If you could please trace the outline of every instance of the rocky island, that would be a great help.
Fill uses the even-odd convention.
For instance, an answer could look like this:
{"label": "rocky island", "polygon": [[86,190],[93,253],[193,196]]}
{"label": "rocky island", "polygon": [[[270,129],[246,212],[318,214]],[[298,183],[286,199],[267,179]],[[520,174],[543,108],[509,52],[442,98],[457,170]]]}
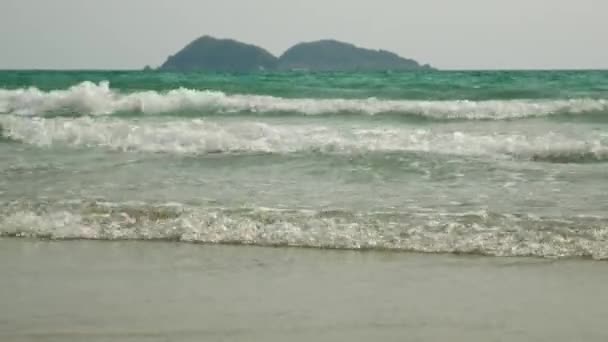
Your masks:
{"label": "rocky island", "polygon": [[375,71],[398,70],[416,70],[424,68],[429,68],[429,66],[422,66],[417,62],[411,59],[403,58],[394,53],[383,50],[373,50],[358,47],[352,44],[331,40],[323,40],[315,42],[301,43],[296,45],[287,50],[279,59],[278,68],[282,70],[336,71]]}
{"label": "rocky island", "polygon": [[245,72],[282,70],[328,71],[383,71],[416,70],[432,69],[429,65],[422,65],[414,60],[405,58],[389,51],[360,48],[355,45],[334,40],[324,40],[298,44],[288,49],[279,59],[263,48],[229,39],[219,39],[208,36],[204,36],[192,42],[176,54],[170,57],[158,70],[165,71],[180,71]]}
{"label": "rocky island", "polygon": [[165,63],[160,67],[160,70],[167,71],[204,71],[227,72],[246,72],[272,70],[276,68],[277,58],[263,48],[229,39],[218,39],[208,36],[203,36],[193,41],[176,54],[169,57]]}

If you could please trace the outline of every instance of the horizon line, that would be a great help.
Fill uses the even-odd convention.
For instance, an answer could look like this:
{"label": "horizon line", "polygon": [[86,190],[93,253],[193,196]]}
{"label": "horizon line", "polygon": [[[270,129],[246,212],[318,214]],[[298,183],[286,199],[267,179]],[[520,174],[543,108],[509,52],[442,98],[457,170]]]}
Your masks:
{"label": "horizon line", "polygon": [[[394,70],[358,71],[268,71],[238,72],[222,72],[199,70],[201,71],[162,71],[152,68],[149,72],[172,73],[235,73],[244,74],[249,73],[253,74],[258,73],[274,73],[297,72],[320,73],[328,73],[337,72],[344,73],[367,72],[371,73],[378,72],[396,72],[400,73],[423,72],[482,72],[505,71],[515,72],[532,71],[608,71],[608,67],[603,67],[597,68],[591,67],[569,68],[442,68],[432,67],[432,69],[416,70]],[[147,65],[140,68],[82,68],[78,67],[72,68],[69,67],[65,68],[4,68],[0,67],[0,72],[15,71],[28,71],[51,72],[84,72],[88,71],[95,72],[100,72],[104,71],[109,72],[115,71],[122,72],[144,72]]]}

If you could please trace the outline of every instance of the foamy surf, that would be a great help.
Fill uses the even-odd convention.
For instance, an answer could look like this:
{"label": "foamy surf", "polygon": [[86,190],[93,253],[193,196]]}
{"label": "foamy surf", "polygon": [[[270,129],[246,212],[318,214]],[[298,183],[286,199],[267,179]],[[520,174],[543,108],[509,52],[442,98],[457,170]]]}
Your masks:
{"label": "foamy surf", "polygon": [[608,161],[608,136],[600,132],[587,132],[583,135],[571,132],[546,132],[506,131],[502,133],[478,131],[462,131],[404,126],[351,126],[345,127],[317,124],[275,124],[247,121],[216,122],[197,119],[164,121],[152,120],[127,120],[116,118],[25,118],[18,116],[6,115],[0,117],[2,137],[23,143],[43,147],[66,146],[91,148],[95,147],[121,151],[159,152],[181,154],[234,153],[278,153],[313,152],[320,153],[417,152],[465,156],[490,156],[496,158],[506,158],[527,159],[535,161],[575,163]]}
{"label": "foamy surf", "polygon": [[349,113],[372,115],[387,113],[405,114],[429,119],[448,120],[455,119],[478,120],[499,120],[546,116],[554,114],[574,114],[608,112],[608,100],[587,98],[542,100],[498,100],[476,101],[459,100],[445,101],[389,100],[376,98],[358,99],[307,99],[237,94],[227,94],[219,91],[187,89],[182,88],[159,92],[153,91],[145,91],[126,93],[110,88],[109,82],[92,83],[87,81],[63,90],[42,91],[36,88],[0,89],[0,112],[19,115],[38,116],[54,113],[73,113],[77,115],[106,115],[124,112],[158,114],[188,111],[202,115],[218,113],[296,113],[306,115],[315,115]]}
{"label": "foamy surf", "polygon": [[33,211],[31,205],[12,205],[4,208],[0,218],[0,236],[42,238],[61,240],[85,239],[98,240],[162,240],[198,243],[343,249],[359,249],[470,254],[496,256],[575,257],[608,258],[608,247],[604,242],[608,237],[605,218],[589,217],[539,217],[523,215],[507,215],[484,211],[456,214],[425,212],[401,212],[363,213],[342,211],[286,210],[266,208],[196,208],[179,205],[156,205],[96,202],[91,202],[59,207],[38,204]]}

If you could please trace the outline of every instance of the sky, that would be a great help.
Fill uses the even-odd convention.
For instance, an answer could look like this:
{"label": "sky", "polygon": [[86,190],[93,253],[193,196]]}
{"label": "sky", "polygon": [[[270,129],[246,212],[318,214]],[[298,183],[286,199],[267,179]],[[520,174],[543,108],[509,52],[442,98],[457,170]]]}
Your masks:
{"label": "sky", "polygon": [[192,40],[202,35],[231,38],[262,46],[277,55],[298,42],[332,38],[375,49],[383,48],[441,69],[608,69],[608,0],[276,0],[0,0],[0,69],[139,69],[146,65],[157,66]]}

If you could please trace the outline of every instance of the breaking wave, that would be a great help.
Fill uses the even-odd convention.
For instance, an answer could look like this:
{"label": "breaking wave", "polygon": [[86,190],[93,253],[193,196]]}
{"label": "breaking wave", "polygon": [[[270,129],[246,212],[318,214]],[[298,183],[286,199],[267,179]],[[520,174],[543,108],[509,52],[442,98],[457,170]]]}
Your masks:
{"label": "breaking wave", "polygon": [[245,208],[233,209],[211,208],[206,209],[187,207],[177,204],[159,205],[95,202],[55,207],[48,205],[27,203],[4,205],[0,214],[0,236],[45,238],[62,240],[79,239],[112,240],[164,240],[201,243],[345,249],[372,249],[437,253],[459,253],[498,256],[573,257],[608,258],[608,222],[605,218],[591,217],[571,217],[545,218],[526,215],[507,215],[484,211],[458,214],[432,213],[362,213],[342,211],[284,210],[261,208]]}
{"label": "breaking wave", "polygon": [[526,159],[539,162],[570,163],[608,162],[608,137],[600,132],[590,132],[577,136],[555,132],[543,132],[534,134],[510,133],[445,131],[429,128],[420,128],[404,126],[376,127],[352,127],[327,126],[316,124],[297,125],[254,122],[227,122],[217,123],[199,119],[166,121],[160,120],[124,120],[111,117],[97,118],[88,117],[76,118],[27,118],[11,115],[0,116],[3,137],[10,140],[42,147],[49,146],[96,147],[122,151],[133,151],[184,154],[233,153],[284,153],[307,152],[321,153],[418,152],[465,156],[489,156],[504,158]]}
{"label": "breaking wave", "polygon": [[133,112],[151,114],[171,113],[188,111],[203,115],[218,113],[296,113],[308,115],[316,115],[338,113],[355,113],[372,115],[384,113],[401,113],[429,119],[447,120],[454,119],[467,119],[498,120],[545,116],[553,114],[603,113],[608,111],[608,99],[524,100],[446,101],[388,100],[374,98],[364,99],[302,99],[252,95],[229,95],[218,91],[185,89],[181,88],[164,92],[148,91],[124,93],[111,89],[108,82],[95,83],[84,82],[65,90],[42,91],[36,88],[18,89],[0,89],[0,113],[37,116],[54,113],[71,113],[81,115],[100,115],[124,112]]}

